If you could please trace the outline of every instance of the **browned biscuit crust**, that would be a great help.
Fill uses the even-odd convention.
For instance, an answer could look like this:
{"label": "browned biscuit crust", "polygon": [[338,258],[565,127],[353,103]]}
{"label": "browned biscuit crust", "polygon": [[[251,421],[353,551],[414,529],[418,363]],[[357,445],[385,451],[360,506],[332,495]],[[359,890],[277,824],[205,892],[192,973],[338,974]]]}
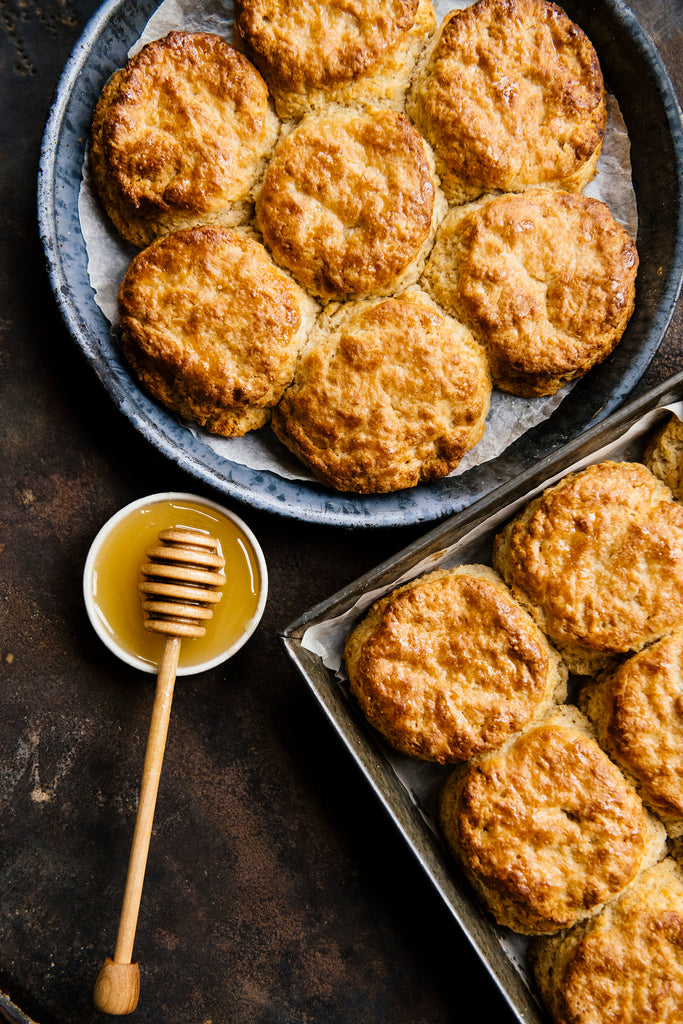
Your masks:
{"label": "browned biscuit crust", "polygon": [[535,499],[494,538],[494,565],[522,605],[528,609],[574,671],[587,675],[614,662],[614,655],[637,651],[683,624],[683,508],[673,499],[670,491],[641,464],[606,461],[569,475]]}
{"label": "browned biscuit crust", "polygon": [[324,3],[310,0],[293,4],[284,0],[237,0],[235,4],[234,41],[261,70],[274,98],[278,113],[284,119],[295,118],[334,102],[355,105],[374,101],[402,104],[414,64],[428,36],[436,27],[436,18],[431,0],[328,0]]}
{"label": "browned biscuit crust", "polygon": [[505,391],[528,397],[551,394],[604,359],[617,345],[633,312],[638,258],[635,245],[604,203],[594,199],[551,190],[530,190],[521,195],[506,195],[451,210],[442,223],[425,269],[424,284],[438,303],[466,323],[487,352],[495,385]]}
{"label": "browned biscuit crust", "polygon": [[437,169],[447,196],[453,202],[468,201],[490,191],[520,191],[536,185],[580,192],[594,175],[606,125],[605,90],[598,60],[591,42],[558,6],[541,0],[481,0],[465,10],[452,12],[443,20],[439,33],[418,67],[405,109],[430,142],[437,156]]}
{"label": "browned biscuit crust", "polygon": [[135,256],[119,291],[119,305],[122,346],[127,359],[151,395],[173,410],[215,433],[227,436],[239,436],[268,422],[270,411],[293,375],[297,353],[311,327],[314,316],[314,304],[298,285],[273,264],[262,245],[236,230],[205,225],[169,234]]}
{"label": "browned biscuit crust", "polygon": [[349,80],[368,68],[413,24],[419,0],[332,0],[323,4],[312,0],[292,3],[287,0],[235,0],[235,23],[241,37],[246,40],[273,76],[293,88],[303,84],[320,86]]}
{"label": "browned biscuit crust", "polygon": [[648,816],[634,790],[588,732],[579,712],[566,706],[538,725],[533,725],[498,751],[480,757],[452,775],[441,793],[440,820],[445,840],[498,922],[524,934],[547,934],[569,926],[584,918],[621,891],[644,869],[664,854],[664,827]]}
{"label": "browned biscuit crust", "polygon": [[472,565],[434,572],[399,588],[376,603],[347,639],[344,653],[351,688],[366,718],[394,747],[410,756],[443,763],[457,762],[495,748],[565,696],[567,673],[560,659],[530,618],[515,602],[498,576],[485,566]]}
{"label": "browned biscuit crust", "polygon": [[385,294],[417,280],[436,227],[436,221],[446,209],[437,188],[426,144],[403,116],[388,109],[362,112],[342,109],[326,115],[307,117],[277,145],[257,200],[257,222],[265,243],[278,263],[290,270],[303,286],[324,300]]}
{"label": "browned biscuit crust", "polygon": [[614,760],[632,777],[643,799],[662,819],[671,835],[683,835],[683,628],[631,657],[611,676],[597,684],[586,685],[583,705],[597,732],[600,742]]}
{"label": "browned biscuit crust", "polygon": [[562,935],[533,940],[530,947],[529,958],[535,979],[556,1024],[680,1024],[683,1004],[683,872],[670,857],[646,871],[619,899],[606,907],[598,916]]}
{"label": "browned biscuit crust", "polygon": [[645,449],[643,461],[654,474],[668,486],[677,500],[683,500],[683,423],[676,415],[672,414],[662,427],[657,430]]}
{"label": "browned biscuit crust", "polygon": [[489,407],[491,388],[485,358],[467,330],[437,309],[424,294],[416,291],[396,298],[348,303],[321,316],[297,365],[294,381],[273,413],[272,425],[278,437],[325,483],[339,490],[366,493],[394,491],[448,475],[482,436]]}
{"label": "browned biscuit crust", "polygon": [[254,207],[249,194],[276,141],[280,123],[269,105],[267,86],[254,66],[220,37],[209,33],[174,32],[148,44],[109,80],[97,104],[92,125],[90,155],[94,185],[111,220],[124,238],[141,247],[167,232],[204,221],[230,225],[247,221]]}

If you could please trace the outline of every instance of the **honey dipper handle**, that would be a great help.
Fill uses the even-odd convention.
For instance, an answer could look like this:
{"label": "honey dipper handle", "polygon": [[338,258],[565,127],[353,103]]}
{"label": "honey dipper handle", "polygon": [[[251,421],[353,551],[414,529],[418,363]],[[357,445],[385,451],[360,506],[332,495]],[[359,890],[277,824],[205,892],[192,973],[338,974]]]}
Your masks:
{"label": "honey dipper handle", "polygon": [[[117,978],[125,979],[126,972],[113,970],[114,965],[131,965],[132,954],[161,771],[169,722],[181,642],[180,637],[169,636],[166,640],[160,664],[143,768],[138,808],[129,862],[114,958],[105,962],[95,987],[94,1001],[97,1008],[106,1013],[123,1014],[132,1012],[137,1004],[138,991],[126,996],[114,990]],[[107,976],[107,984],[104,984],[103,974]]]}
{"label": "honey dipper handle", "polygon": [[159,667],[155,697],[148,736],[141,783],[139,802],[131,850],[114,960],[120,963],[131,963],[137,921],[153,822],[156,801],[166,741],[181,641],[179,637],[168,637]]}

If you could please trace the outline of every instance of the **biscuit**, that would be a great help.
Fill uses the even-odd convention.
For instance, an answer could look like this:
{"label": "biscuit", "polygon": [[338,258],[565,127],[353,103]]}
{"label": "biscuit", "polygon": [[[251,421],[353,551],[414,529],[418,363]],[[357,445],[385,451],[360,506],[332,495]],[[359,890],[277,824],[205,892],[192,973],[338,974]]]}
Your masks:
{"label": "biscuit", "polygon": [[436,17],[431,0],[328,0],[323,4],[313,0],[293,4],[284,0],[235,0],[234,42],[260,69],[272,93],[278,114],[285,120],[323,109],[331,103],[351,105],[378,103],[401,107],[415,63],[427,39],[436,27]]}
{"label": "biscuit", "polygon": [[228,226],[246,222],[253,212],[252,189],[273,149],[279,130],[279,121],[269,103],[267,87],[256,67],[216,34],[174,32],[145,46],[106,84],[96,108],[91,131],[90,159],[94,186],[114,226],[125,239],[140,247],[171,231],[206,221]]}
{"label": "biscuit", "polygon": [[441,478],[453,470],[483,434],[490,401],[491,387],[485,357],[466,329],[436,308],[426,296],[416,290],[395,298],[349,302],[322,314],[298,362],[293,382],[274,411],[271,425],[280,440],[324,483],[339,490],[366,493],[394,491]]}
{"label": "biscuit", "polygon": [[683,500],[683,423],[676,415],[672,414],[662,427],[657,430],[644,451],[643,460],[646,465],[672,492],[677,500]]}
{"label": "biscuit", "polygon": [[654,863],[665,853],[664,827],[646,812],[637,794],[592,737],[585,720],[576,709],[565,705],[505,744],[501,749],[482,756],[455,770],[441,792],[439,818],[446,843],[497,922],[523,934],[547,934],[568,927],[590,915],[630,884],[640,871]]}
{"label": "biscuit", "polygon": [[683,507],[674,501],[670,491],[641,464],[606,461],[568,475],[536,498],[495,536],[492,561],[518,601],[529,611],[574,672],[590,675],[614,665],[616,655],[637,651],[683,624]]}
{"label": "biscuit", "polygon": [[598,59],[590,41],[559,7],[541,0],[480,0],[465,10],[449,13],[419,63],[405,104],[408,115],[433,146],[444,191],[451,202],[465,202],[491,191],[518,192],[536,186],[580,192],[594,175],[606,127],[605,91]]}
{"label": "biscuit", "polygon": [[621,338],[634,307],[638,258],[636,248],[626,231],[613,218],[607,205],[595,199],[545,189],[490,198],[451,210],[440,225],[424,274],[423,285],[440,305],[467,324],[487,352],[495,385],[502,390],[526,397],[553,394],[566,383],[582,375],[611,352]]}
{"label": "biscuit", "polygon": [[532,940],[529,950],[529,960],[534,976],[555,1024],[680,1024],[683,1004],[683,872],[670,857],[665,859],[647,871],[621,896],[594,918],[561,935]]}
{"label": "biscuit", "polygon": [[366,297],[390,293],[415,281],[422,269],[439,219],[445,211],[445,200],[436,186],[431,155],[425,142],[402,115],[392,110],[340,110],[323,115],[309,115],[278,143],[257,198],[257,225],[275,260],[290,271],[304,287],[324,300]]}
{"label": "biscuit", "polygon": [[582,706],[593,723],[602,746],[632,779],[642,798],[662,819],[670,835],[683,835],[683,628],[678,630],[629,658],[610,676],[598,684],[588,683],[582,696]]}
{"label": "biscuit", "polygon": [[410,756],[443,764],[458,762],[495,748],[566,696],[566,668],[531,618],[517,605],[498,576],[485,566],[471,565],[433,572],[399,588],[377,602],[346,640],[345,658],[351,689],[368,721],[398,750]]}
{"label": "biscuit", "polygon": [[282,271],[273,264],[262,245],[238,230],[205,225],[170,233],[135,256],[118,293],[122,348],[128,361],[151,395],[169,408],[214,433],[233,438],[264,425],[293,374],[297,353],[313,323],[316,308],[312,300]]}

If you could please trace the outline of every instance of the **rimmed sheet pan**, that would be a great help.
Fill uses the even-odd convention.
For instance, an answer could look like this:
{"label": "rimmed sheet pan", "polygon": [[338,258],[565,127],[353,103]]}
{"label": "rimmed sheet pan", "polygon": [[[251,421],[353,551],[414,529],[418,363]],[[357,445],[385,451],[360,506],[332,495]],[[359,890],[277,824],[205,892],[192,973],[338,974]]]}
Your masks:
{"label": "rimmed sheet pan", "polygon": [[387,591],[434,568],[477,562],[490,564],[491,544],[497,529],[533,496],[570,471],[607,459],[640,461],[645,444],[653,432],[673,411],[683,418],[683,372],[627,406],[545,460],[433,530],[289,625],[281,635],[285,648],[368,781],[483,962],[520,1022],[536,1024],[548,1020],[536,997],[525,963],[526,940],[495,924],[476,899],[447,852],[438,833],[435,814],[437,793],[451,769],[408,759],[392,751],[364,719],[349,694],[341,658],[346,635],[371,603]]}

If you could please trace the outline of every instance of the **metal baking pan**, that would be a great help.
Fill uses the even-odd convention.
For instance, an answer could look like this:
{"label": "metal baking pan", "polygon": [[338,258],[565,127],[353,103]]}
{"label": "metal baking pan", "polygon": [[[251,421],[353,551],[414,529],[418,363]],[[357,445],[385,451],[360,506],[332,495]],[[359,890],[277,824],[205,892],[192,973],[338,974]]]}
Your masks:
{"label": "metal baking pan", "polygon": [[525,965],[526,939],[498,926],[482,908],[442,843],[435,823],[436,796],[451,768],[415,761],[394,752],[366,722],[350,696],[340,662],[345,636],[375,599],[401,583],[440,566],[482,562],[490,564],[492,539],[497,529],[538,492],[568,472],[605,459],[640,460],[646,440],[673,409],[683,418],[683,372],[626,406],[542,462],[442,524],[292,623],[281,635],[284,646],[346,746],[492,976],[520,1023],[541,1024],[548,1019],[536,996]]}

